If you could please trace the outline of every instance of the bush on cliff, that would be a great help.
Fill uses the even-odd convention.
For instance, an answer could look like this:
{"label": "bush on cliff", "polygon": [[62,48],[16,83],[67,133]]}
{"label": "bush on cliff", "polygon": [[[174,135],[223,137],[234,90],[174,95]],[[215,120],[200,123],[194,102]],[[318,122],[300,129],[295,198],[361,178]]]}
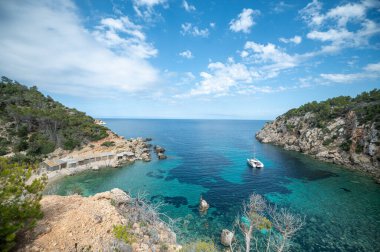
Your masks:
{"label": "bush on cliff", "polygon": [[42,217],[42,213],[40,207],[40,200],[42,196],[42,191],[46,184],[46,178],[44,177],[37,179],[30,183],[27,183],[35,166],[31,165],[16,163],[12,162],[8,159],[0,158],[0,251],[9,251],[16,243],[16,236],[21,232],[33,227],[37,219]]}
{"label": "bush on cliff", "polygon": [[107,128],[94,123],[94,119],[82,112],[64,106],[50,97],[44,95],[38,91],[36,87],[29,88],[5,77],[1,77],[0,86],[0,154],[4,155],[11,152],[17,152],[26,151],[27,155],[38,157],[45,155],[53,151],[59,147],[70,150],[92,141],[96,141],[107,137]]}
{"label": "bush on cliff", "polygon": [[311,123],[316,127],[323,128],[326,121],[342,116],[344,117],[347,112],[351,110],[355,111],[358,118],[359,123],[363,124],[369,122],[380,122],[380,89],[375,89],[369,92],[364,92],[360,94],[354,98],[347,96],[341,96],[329,99],[325,101],[318,102],[314,101],[303,105],[298,108],[292,109],[285,113],[285,118],[290,118],[294,116],[303,116],[309,112],[313,113],[315,116],[311,119]]}

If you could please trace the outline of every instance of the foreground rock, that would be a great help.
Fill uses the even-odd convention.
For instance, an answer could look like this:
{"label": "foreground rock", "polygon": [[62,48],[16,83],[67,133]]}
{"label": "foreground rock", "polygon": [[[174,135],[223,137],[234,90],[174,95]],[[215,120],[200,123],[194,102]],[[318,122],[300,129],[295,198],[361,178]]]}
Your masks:
{"label": "foreground rock", "polygon": [[271,143],[282,146],[286,149],[302,152],[323,161],[339,164],[357,170],[365,171],[375,177],[378,183],[380,180],[380,154],[379,129],[380,125],[378,115],[374,119],[368,120],[368,112],[380,106],[380,101],[373,101],[370,103],[355,103],[346,107],[339,107],[339,117],[336,112],[337,108],[331,107],[325,114],[309,112],[305,113],[301,113],[296,110],[290,111],[283,115],[278,117],[275,121],[266,123],[262,130],[256,134],[256,138],[263,143]]}
{"label": "foreground rock", "polygon": [[[133,207],[133,199],[127,194],[118,188],[113,190],[95,195],[87,198],[76,195],[70,196],[44,196],[41,202],[42,208],[44,215],[43,219],[38,222],[36,228],[31,232],[26,235],[22,246],[17,250],[22,251],[112,251],[116,250],[121,251],[177,251],[181,248],[176,243],[175,236],[171,230],[166,227],[164,223],[160,222],[152,224],[148,223],[144,223],[144,228],[137,220],[134,224],[124,210]],[[133,239],[130,243],[126,243],[115,238],[113,231],[115,226],[124,226],[129,228],[128,231]],[[154,236],[151,230],[155,230]]]}
{"label": "foreground rock", "polygon": [[234,233],[230,231],[227,229],[223,229],[221,235],[221,241],[222,245],[227,246],[227,247],[231,246],[232,243],[234,238]]}

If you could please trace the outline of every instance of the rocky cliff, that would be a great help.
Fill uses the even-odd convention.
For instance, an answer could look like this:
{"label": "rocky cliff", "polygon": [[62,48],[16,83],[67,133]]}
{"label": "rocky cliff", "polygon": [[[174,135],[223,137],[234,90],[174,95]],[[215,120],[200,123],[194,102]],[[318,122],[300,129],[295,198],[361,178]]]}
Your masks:
{"label": "rocky cliff", "polygon": [[297,109],[293,109],[280,116],[273,121],[266,123],[264,127],[256,134],[256,138],[263,143],[271,143],[282,146],[286,149],[298,151],[312,156],[323,161],[339,164],[353,169],[367,172],[374,176],[378,183],[380,180],[380,91],[375,89],[369,93],[365,92],[354,98],[348,97],[339,97],[318,103],[314,102],[306,104]]}

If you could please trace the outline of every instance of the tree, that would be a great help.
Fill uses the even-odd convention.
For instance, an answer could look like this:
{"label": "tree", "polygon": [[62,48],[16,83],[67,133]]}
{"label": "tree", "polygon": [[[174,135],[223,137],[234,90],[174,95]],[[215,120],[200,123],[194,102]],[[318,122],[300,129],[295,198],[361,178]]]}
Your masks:
{"label": "tree", "polygon": [[42,213],[40,207],[40,200],[42,196],[42,192],[46,184],[47,178],[43,177],[29,182],[33,170],[37,167],[33,165],[14,163],[4,158],[0,158],[0,251],[8,251],[15,245],[16,235],[21,231],[27,230],[33,226],[38,218],[42,217]]}
{"label": "tree", "polygon": [[252,241],[255,247],[255,251],[272,251],[281,252],[289,250],[291,239],[295,233],[299,231],[304,224],[304,217],[290,213],[289,210],[282,208],[278,210],[276,206],[270,205],[261,195],[253,193],[247,202],[243,203],[243,209],[242,216],[238,216],[235,223],[239,228],[243,234],[244,238],[245,251],[247,252],[251,251]]}

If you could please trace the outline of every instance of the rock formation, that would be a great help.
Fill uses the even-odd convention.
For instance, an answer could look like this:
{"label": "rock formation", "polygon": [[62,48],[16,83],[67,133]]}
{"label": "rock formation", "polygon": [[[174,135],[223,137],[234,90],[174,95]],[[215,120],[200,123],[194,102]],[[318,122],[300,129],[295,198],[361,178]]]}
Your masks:
{"label": "rock formation", "polygon": [[227,246],[227,247],[231,246],[232,242],[234,238],[234,233],[230,231],[227,229],[223,229],[221,235],[221,241],[222,245]]}
{"label": "rock formation", "polygon": [[[365,171],[375,177],[375,178],[380,183],[380,138],[379,115],[375,113],[374,117],[370,112],[376,110],[380,107],[380,101],[376,100],[369,103],[355,103],[351,102],[348,106],[339,107],[339,114],[334,106],[329,106],[326,112],[306,112],[305,106],[291,110],[280,116],[274,121],[266,123],[264,127],[256,134],[256,138],[263,143],[271,143],[282,146],[286,149],[302,152],[323,161],[329,162],[341,165],[357,170]],[[320,103],[315,103],[317,107]]]}
{"label": "rock formation", "polygon": [[167,157],[164,153],[166,150],[162,147],[157,145],[153,147],[155,148],[154,149],[157,155],[158,159],[163,160],[161,159],[166,159]]}
{"label": "rock formation", "polygon": [[199,210],[201,212],[206,212],[208,210],[209,206],[209,205],[206,200],[204,200],[202,196],[200,197]]}

